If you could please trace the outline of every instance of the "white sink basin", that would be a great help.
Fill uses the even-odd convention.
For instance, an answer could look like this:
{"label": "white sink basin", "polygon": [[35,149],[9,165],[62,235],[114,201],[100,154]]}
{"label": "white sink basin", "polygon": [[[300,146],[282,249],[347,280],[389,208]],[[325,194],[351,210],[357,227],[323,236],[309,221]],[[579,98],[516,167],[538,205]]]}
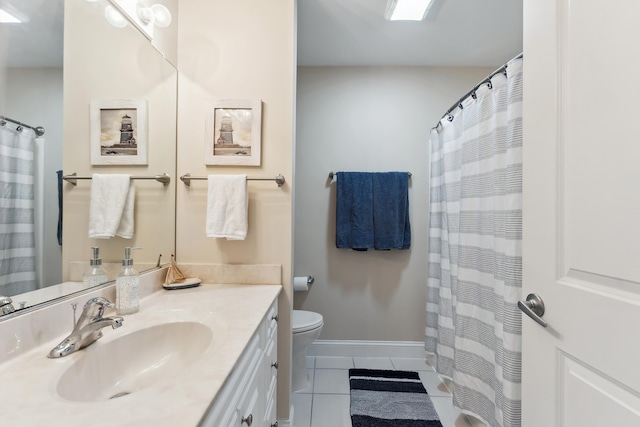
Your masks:
{"label": "white sink basin", "polygon": [[[75,355],[76,359],[62,375],[58,381],[56,389],[59,396],[69,401],[100,401],[125,396],[151,386],[162,380],[172,379],[178,382],[180,373],[186,369],[204,353],[212,342],[213,334],[210,327],[202,323],[191,321],[164,323],[133,331],[117,337],[106,342],[107,334],[116,334],[121,331],[125,333],[126,321],[124,327],[115,331],[105,330],[105,337]],[[216,335],[216,341],[225,339]]]}

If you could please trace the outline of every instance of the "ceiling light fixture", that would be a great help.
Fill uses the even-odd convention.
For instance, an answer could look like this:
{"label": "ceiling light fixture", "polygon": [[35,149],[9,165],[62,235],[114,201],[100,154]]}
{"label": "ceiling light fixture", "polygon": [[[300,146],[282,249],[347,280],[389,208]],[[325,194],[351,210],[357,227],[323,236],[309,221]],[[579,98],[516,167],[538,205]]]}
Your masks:
{"label": "ceiling light fixture", "polygon": [[23,23],[23,21],[14,15],[3,9],[0,9],[0,23]]}
{"label": "ceiling light fixture", "polygon": [[385,15],[386,20],[413,20],[417,21],[424,20],[426,17],[433,0],[388,0]]}
{"label": "ceiling light fixture", "polygon": [[167,7],[161,4],[155,4],[148,6],[144,3],[149,3],[154,0],[108,0],[112,8],[121,14],[149,40],[154,40],[154,27],[166,27],[170,25],[172,20],[171,13]]}

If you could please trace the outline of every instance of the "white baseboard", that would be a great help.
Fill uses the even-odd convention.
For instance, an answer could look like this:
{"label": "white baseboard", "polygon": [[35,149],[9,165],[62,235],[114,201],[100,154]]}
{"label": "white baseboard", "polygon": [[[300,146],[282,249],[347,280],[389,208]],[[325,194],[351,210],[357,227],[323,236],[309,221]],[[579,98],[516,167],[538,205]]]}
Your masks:
{"label": "white baseboard", "polygon": [[309,356],[359,357],[388,357],[411,358],[426,358],[426,353],[424,346],[424,342],[402,341],[375,341],[353,340],[317,340],[310,345],[307,354]]}

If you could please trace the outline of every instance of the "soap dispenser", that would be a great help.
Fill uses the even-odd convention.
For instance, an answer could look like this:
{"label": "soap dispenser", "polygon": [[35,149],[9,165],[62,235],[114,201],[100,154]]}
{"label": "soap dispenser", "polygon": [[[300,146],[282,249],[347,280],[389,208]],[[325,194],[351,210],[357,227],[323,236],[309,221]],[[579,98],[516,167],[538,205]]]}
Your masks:
{"label": "soap dispenser", "polygon": [[99,247],[92,247],[92,257],[89,262],[89,268],[85,272],[83,276],[83,281],[85,288],[91,287],[107,282],[108,280],[106,273],[102,266],[102,261],[99,256]]}
{"label": "soap dispenser", "polygon": [[135,247],[125,247],[125,256],[122,262],[122,267],[116,279],[116,311],[118,315],[123,315],[136,313],[139,309],[139,277],[138,273],[133,267],[133,261],[131,257],[131,251],[137,249],[142,249]]}

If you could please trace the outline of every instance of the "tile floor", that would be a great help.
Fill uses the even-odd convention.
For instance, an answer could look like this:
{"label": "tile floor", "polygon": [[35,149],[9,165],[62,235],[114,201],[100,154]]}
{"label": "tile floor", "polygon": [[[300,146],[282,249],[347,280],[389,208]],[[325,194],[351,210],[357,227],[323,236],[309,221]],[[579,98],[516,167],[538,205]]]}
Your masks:
{"label": "tile floor", "polygon": [[390,358],[332,357],[317,357],[307,357],[307,364],[309,376],[309,386],[305,389],[292,394],[292,403],[294,407],[294,415],[292,427],[351,427],[349,410],[350,404],[348,373],[348,368],[391,369],[417,371],[432,401],[444,427],[479,427],[484,424],[471,423],[467,417],[452,407],[452,399],[448,389],[431,366],[421,359]]}

